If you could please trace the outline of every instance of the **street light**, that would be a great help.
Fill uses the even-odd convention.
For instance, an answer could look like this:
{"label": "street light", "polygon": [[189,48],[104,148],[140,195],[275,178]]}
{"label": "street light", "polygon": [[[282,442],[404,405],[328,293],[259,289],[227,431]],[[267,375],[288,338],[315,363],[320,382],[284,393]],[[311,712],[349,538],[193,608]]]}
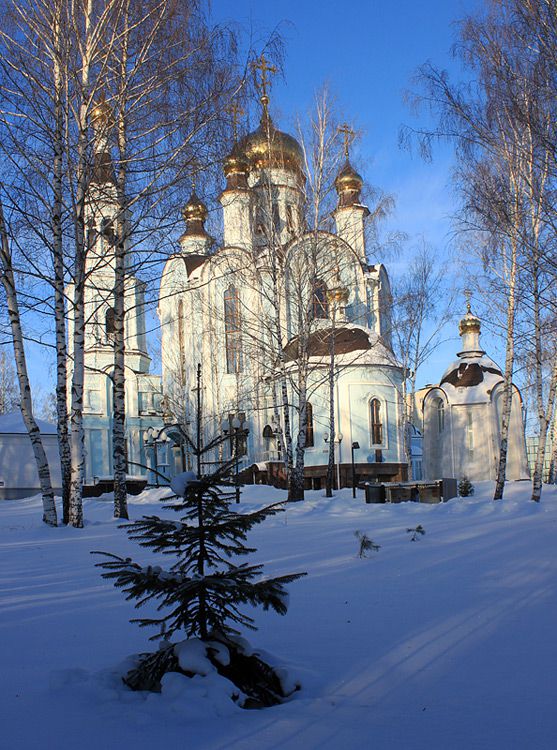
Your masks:
{"label": "street light", "polygon": [[351,447],[351,453],[352,475],[352,490],[353,498],[356,498],[356,483],[355,466],[355,462],[354,451],[360,449],[359,441],[353,441]]}
{"label": "street light", "polygon": [[153,464],[152,467],[154,470],[155,477],[155,481],[157,488],[159,485],[158,475],[157,456],[157,452],[156,441],[155,436],[156,432],[153,427],[149,427],[145,434],[146,438],[145,443],[146,448],[153,449],[153,453],[152,460]]}
{"label": "street light", "polygon": [[238,417],[234,417],[231,422],[225,420],[222,425],[223,433],[226,435],[230,434],[233,440],[235,464],[235,499],[236,503],[240,503],[239,463],[239,439],[248,435],[249,431],[243,422]]}

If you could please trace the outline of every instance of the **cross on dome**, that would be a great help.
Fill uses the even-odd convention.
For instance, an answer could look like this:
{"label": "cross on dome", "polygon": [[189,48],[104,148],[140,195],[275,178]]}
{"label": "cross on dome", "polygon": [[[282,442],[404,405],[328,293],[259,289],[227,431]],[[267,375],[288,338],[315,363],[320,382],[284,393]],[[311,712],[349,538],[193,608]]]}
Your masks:
{"label": "cross on dome", "polygon": [[[254,71],[256,87],[258,88],[261,93],[260,100],[263,105],[265,112],[269,103],[269,98],[268,93],[271,83],[271,78],[266,74],[270,73],[272,76],[278,72],[276,66],[270,65],[263,52],[260,57],[251,63],[252,70]],[[260,72],[259,81],[257,74],[258,70]]]}
{"label": "cross on dome", "polygon": [[233,102],[226,110],[232,117],[233,139],[236,143],[238,136],[238,126],[240,119],[245,113],[244,109],[237,102]]}
{"label": "cross on dome", "polygon": [[355,132],[346,122],[337,128],[337,131],[343,135],[343,147],[344,155],[348,161],[349,155],[349,150],[350,146],[354,139],[355,135]]}

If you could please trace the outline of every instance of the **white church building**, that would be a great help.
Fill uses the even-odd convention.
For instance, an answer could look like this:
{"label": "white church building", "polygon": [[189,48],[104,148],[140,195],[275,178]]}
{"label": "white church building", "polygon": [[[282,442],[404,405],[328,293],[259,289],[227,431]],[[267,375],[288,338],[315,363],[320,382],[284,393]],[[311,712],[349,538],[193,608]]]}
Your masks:
{"label": "white church building", "polygon": [[[465,477],[474,482],[496,478],[501,438],[500,434],[502,414],[504,378],[501,369],[483,350],[480,343],[481,323],[469,309],[458,325],[462,343],[456,360],[449,365],[438,384],[421,389],[416,395],[416,412],[418,424],[423,434],[423,463],[424,479],[436,479],[443,476],[461,478]],[[506,479],[510,480],[529,479],[527,462],[522,399],[518,388],[513,384],[512,403],[509,430]]]}
{"label": "white church building", "polygon": [[[223,163],[226,184],[219,198],[222,213],[223,243],[218,248],[205,229],[208,210],[194,191],[183,210],[186,228],[162,269],[157,310],[160,322],[162,375],[151,374],[146,331],[145,284],[128,268],[125,292],[127,474],[155,482],[154,469],[167,476],[194,467],[181,431],[194,438],[198,401],[202,407],[202,440],[206,442],[240,424],[242,432],[236,448],[241,470],[258,481],[283,481],[285,432],[290,429],[294,446],[301,426],[297,406],[307,396],[305,475],[308,486],[319,487],[325,476],[331,442],[334,446],[336,482],[350,484],[353,458],[359,480],[401,481],[407,478],[404,444],[403,371],[391,347],[391,291],[385,266],[368,262],[365,226],[368,208],[360,202],[363,180],[351,166],[345,141],[346,161],[335,179],[336,199],[332,231],[309,230],[306,225],[304,156],[298,141],[273,125],[264,91],[260,126],[237,142]],[[466,475],[470,480],[493,478],[498,448],[502,377],[499,367],[480,349],[480,321],[469,312],[461,322],[462,349],[439,383],[417,393],[418,428],[423,432],[423,479]],[[97,127],[94,176],[89,189],[88,223],[91,239],[87,260],[84,413],[87,485],[112,477],[112,385],[114,313],[114,239],[111,226],[119,208],[109,142]],[[510,434],[508,479],[527,477],[520,394],[515,388]],[[229,458],[236,446],[227,440],[206,459],[210,463]],[[103,102],[94,112],[93,123],[110,116]],[[69,356],[71,360],[73,327],[69,321]],[[201,388],[196,391],[198,366],[202,373]],[[334,407],[334,431],[330,429],[331,402]]]}
{"label": "white church building", "polygon": [[[158,310],[162,334],[162,379],[166,402],[173,418],[192,430],[195,420],[197,363],[203,368],[202,396],[205,439],[209,439],[237,420],[249,431],[241,440],[242,469],[250,469],[265,480],[280,478],[282,463],[280,434],[284,427],[279,372],[287,373],[294,443],[299,429],[295,392],[299,387],[299,356],[306,356],[308,419],[305,459],[306,483],[319,487],[325,475],[330,441],[334,441],[336,473],[342,483],[348,483],[353,445],[358,477],[400,479],[405,477],[402,436],[401,368],[392,351],[390,339],[390,287],[385,267],[368,263],[363,222],[370,211],[359,201],[363,182],[347,160],[334,182],[338,196],[334,233],[305,230],[303,153],[295,138],[276,129],[269,115],[267,96],[262,97],[263,111],[259,127],[239,141],[224,162],[226,185],[219,198],[223,214],[224,244],[214,251],[204,226],[208,210],[194,192],[184,209],[186,228],[175,253],[168,258],[161,279]],[[335,434],[329,434],[330,364],[334,347]],[[183,457],[175,451],[176,471]]]}

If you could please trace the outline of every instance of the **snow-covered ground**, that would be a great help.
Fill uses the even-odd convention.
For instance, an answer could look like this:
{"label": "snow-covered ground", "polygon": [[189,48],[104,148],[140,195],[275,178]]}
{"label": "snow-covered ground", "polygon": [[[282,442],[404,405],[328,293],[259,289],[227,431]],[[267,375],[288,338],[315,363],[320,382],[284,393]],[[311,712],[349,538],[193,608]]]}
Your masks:
{"label": "snow-covered ground", "polygon": [[[528,483],[509,484],[504,502],[489,502],[489,484],[477,488],[476,497],[440,505],[366,505],[345,490],[329,501],[319,491],[254,530],[250,537],[271,574],[306,571],[309,575],[290,586],[290,611],[286,617],[257,611],[258,632],[247,635],[252,642],[290,664],[304,687],[290,702],[271,709],[247,712],[198,690],[194,701],[174,685],[162,694],[133,693],[121,687],[118,671],[125,656],[149,648],[147,631],[127,622],[136,611],[110,583],[102,580],[89,551],[100,550],[126,554],[139,561],[154,562],[155,556],[131,543],[112,517],[109,499],[87,500],[85,529],[47,528],[41,524],[39,499],[0,502],[0,715],[0,747],[10,750],[61,750],[175,748],[222,750],[262,750],[278,748],[333,750],[422,750],[548,750],[557,747],[557,491],[546,487],[539,507],[528,501]],[[131,517],[161,511],[155,490],[131,500]],[[283,498],[276,489],[253,487],[244,491],[242,507]],[[366,533],[382,548],[365,559],[357,558],[356,529]],[[412,543],[405,529],[422,523],[427,535]]]}

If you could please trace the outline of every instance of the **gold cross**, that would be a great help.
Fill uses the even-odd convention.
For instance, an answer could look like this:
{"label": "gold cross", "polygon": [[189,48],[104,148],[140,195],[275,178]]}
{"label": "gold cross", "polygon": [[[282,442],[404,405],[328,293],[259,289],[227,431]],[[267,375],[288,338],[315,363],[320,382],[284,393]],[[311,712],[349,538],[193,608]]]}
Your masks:
{"label": "gold cross", "polygon": [[344,143],[343,148],[345,156],[348,160],[349,154],[349,148],[353,140],[354,140],[355,132],[347,123],[345,123],[337,128],[339,133],[343,134]]}
{"label": "gold cross", "polygon": [[464,289],[463,292],[466,299],[467,313],[471,313],[471,308],[470,299],[472,295],[472,293],[470,289]]}
{"label": "gold cross", "polygon": [[[250,63],[256,77],[256,84],[261,93],[262,97],[267,97],[268,93],[268,88],[270,85],[270,79],[267,75],[267,73],[271,73],[273,75],[277,73],[277,68],[269,63],[265,57],[264,53],[262,53],[259,59]],[[260,71],[261,74],[259,83],[257,81],[257,71]]]}
{"label": "gold cross", "polygon": [[234,102],[225,110],[232,115],[232,120],[233,134],[234,142],[238,141],[237,140],[239,119],[246,113],[238,103]]}

